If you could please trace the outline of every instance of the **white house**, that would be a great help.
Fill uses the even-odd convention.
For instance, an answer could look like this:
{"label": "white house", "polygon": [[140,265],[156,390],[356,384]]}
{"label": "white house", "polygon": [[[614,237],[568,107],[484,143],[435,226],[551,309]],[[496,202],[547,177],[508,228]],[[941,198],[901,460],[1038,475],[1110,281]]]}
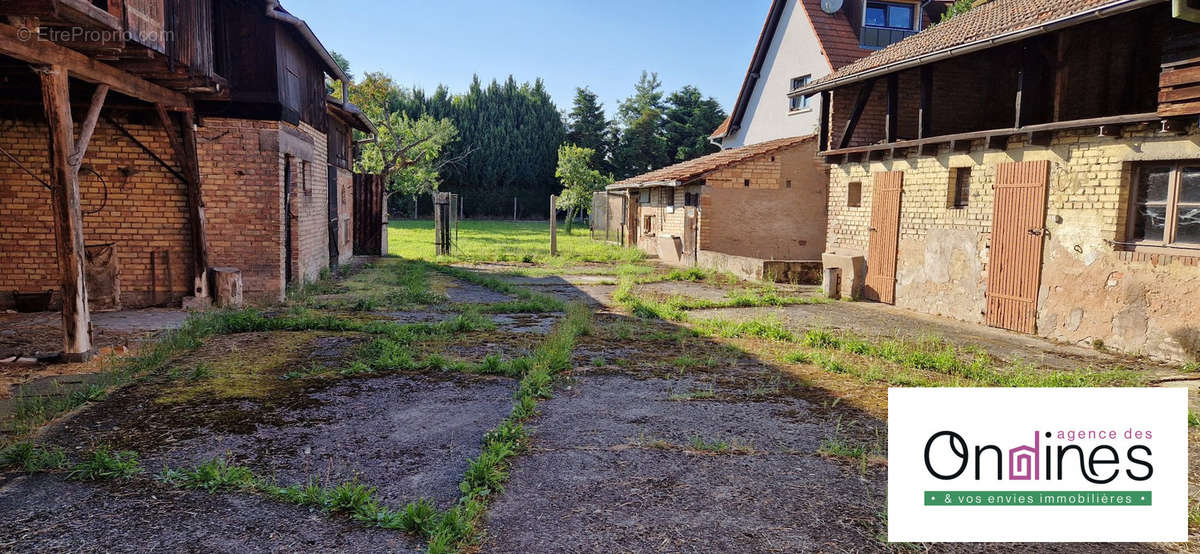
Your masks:
{"label": "white house", "polygon": [[736,103],[729,117],[709,138],[724,149],[734,148],[784,138],[816,134],[821,113],[820,98],[789,97],[789,93],[879,49],[906,38],[939,18],[946,4],[943,0],[774,0],[769,12]]}

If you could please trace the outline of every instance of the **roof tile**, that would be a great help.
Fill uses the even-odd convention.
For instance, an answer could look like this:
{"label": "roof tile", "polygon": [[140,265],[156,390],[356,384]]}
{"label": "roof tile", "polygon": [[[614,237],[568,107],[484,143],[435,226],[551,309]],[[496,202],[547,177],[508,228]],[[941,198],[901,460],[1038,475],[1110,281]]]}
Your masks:
{"label": "roof tile", "polygon": [[771,153],[815,139],[815,134],[774,140],[743,147],[725,150],[657,170],[609,185],[610,189],[630,188],[649,183],[684,182],[693,180],[707,173],[763,155]]}

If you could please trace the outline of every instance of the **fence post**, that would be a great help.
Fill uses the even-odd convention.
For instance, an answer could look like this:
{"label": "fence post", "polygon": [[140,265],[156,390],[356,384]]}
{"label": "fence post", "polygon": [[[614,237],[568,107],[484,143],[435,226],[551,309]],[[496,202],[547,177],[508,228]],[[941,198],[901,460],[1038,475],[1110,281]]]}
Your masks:
{"label": "fence post", "polygon": [[436,250],[436,254],[440,256],[446,256],[450,255],[451,240],[450,239],[450,197],[448,193],[434,193],[434,200],[435,242]]}
{"label": "fence post", "polygon": [[551,256],[558,256],[557,245],[557,239],[556,235],[557,227],[557,216],[556,211],[557,197],[551,194],[550,199],[550,250]]}

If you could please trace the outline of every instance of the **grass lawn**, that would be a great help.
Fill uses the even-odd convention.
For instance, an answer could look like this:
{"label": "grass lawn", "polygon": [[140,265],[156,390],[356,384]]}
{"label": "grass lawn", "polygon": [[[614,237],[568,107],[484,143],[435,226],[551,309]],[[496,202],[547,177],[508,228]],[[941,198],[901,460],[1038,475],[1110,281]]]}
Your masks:
{"label": "grass lawn", "polygon": [[570,235],[561,225],[558,230],[558,257],[549,256],[549,222],[520,222],[465,220],[460,223],[456,248],[451,257],[439,257],[434,254],[433,220],[391,220],[388,231],[389,254],[405,258],[445,262],[461,261],[468,262],[521,262],[555,266],[584,262],[637,262],[644,259],[644,253],[635,249],[622,247],[591,239],[589,229],[578,225]]}

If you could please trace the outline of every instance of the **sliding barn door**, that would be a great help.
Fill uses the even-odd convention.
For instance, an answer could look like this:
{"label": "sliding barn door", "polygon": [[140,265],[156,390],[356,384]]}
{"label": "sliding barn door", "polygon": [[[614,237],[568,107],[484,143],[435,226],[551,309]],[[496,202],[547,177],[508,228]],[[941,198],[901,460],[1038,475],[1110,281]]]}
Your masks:
{"label": "sliding barn door", "polygon": [[899,221],[904,172],[899,171],[876,173],[874,177],[872,212],[870,228],[867,275],[865,280],[864,295],[867,299],[889,304],[895,304],[895,291],[899,230]]}
{"label": "sliding barn door", "polygon": [[1049,173],[1049,161],[1034,161],[1001,164],[997,166],[992,236],[988,274],[986,319],[988,325],[1029,334],[1036,333],[1037,303],[1041,273]]}

